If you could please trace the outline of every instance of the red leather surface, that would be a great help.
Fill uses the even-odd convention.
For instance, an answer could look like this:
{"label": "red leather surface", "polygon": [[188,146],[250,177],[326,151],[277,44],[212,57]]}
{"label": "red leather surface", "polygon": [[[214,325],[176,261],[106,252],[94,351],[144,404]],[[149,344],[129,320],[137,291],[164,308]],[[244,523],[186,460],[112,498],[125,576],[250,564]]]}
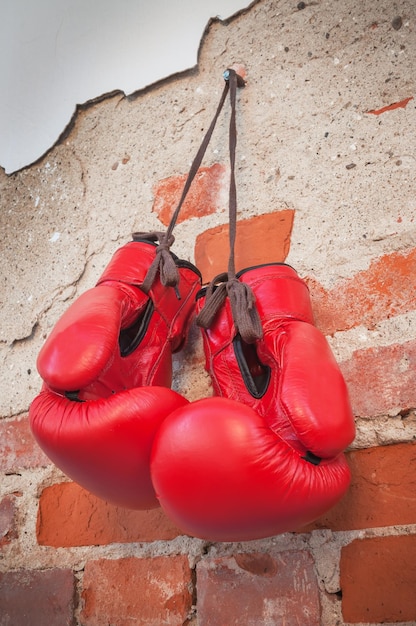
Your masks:
{"label": "red leather surface", "polygon": [[[39,354],[38,369],[45,383],[42,391],[32,403],[29,412],[32,431],[40,446],[57,466],[74,480],[93,493],[112,503],[132,508],[150,508],[158,506],[150,479],[149,459],[154,436],[160,424],[170,412],[188,402],[170,389],[172,370],[172,352],[180,348],[186,337],[187,329],[193,314],[195,295],[200,286],[200,275],[189,266],[179,266],[179,299],[174,288],[162,286],[158,276],[148,294],[141,292],[140,286],[155,255],[156,246],[143,242],[133,242],[118,250],[95,287],[82,294],[58,321]],[[144,329],[137,347],[126,356],[122,356],[118,337],[146,312],[150,311],[142,325]]]}
{"label": "red leather surface", "polygon": [[323,461],[317,466],[301,458],[301,454],[268,427],[264,419],[250,407],[226,398],[207,398],[178,409],[163,422],[155,438],[151,464],[153,484],[162,507],[175,524],[187,534],[212,541],[238,541],[258,539],[297,529],[317,518],[333,506],[346,493],[350,480],[350,471],[343,454],[332,460]]}
{"label": "red leather surface", "polygon": [[[212,378],[216,398],[209,398],[182,408],[166,419],[157,434],[152,454],[151,471],[156,492],[162,506],[175,523],[186,532],[212,541],[231,541],[257,539],[298,528],[322,515],[344,495],[350,482],[350,472],[342,451],[355,437],[355,428],[346,385],[325,337],[312,325],[312,314],[307,287],[291,267],[275,264],[251,269],[240,274],[240,279],[250,285],[254,292],[263,327],[263,337],[251,346],[242,346],[235,329],[228,299],[218,312],[210,329],[203,331],[206,366]],[[198,311],[205,305],[203,295],[197,301]],[[250,380],[260,380],[257,386],[250,386]]]}

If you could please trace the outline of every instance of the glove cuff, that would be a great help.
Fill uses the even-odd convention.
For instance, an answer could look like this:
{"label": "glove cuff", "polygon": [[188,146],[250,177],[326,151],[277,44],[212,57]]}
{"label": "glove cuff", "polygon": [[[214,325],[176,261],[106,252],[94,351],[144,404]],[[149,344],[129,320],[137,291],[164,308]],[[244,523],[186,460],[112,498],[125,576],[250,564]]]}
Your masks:
{"label": "glove cuff", "polygon": [[[97,286],[105,281],[115,281],[119,283],[123,283],[140,288],[146,276],[148,270],[156,255],[157,243],[144,240],[137,240],[127,243],[116,251],[97,283]],[[201,275],[197,267],[188,261],[180,259],[175,255],[171,253],[176,265],[181,273],[181,270],[186,270],[194,274],[199,281],[201,280]]]}
{"label": "glove cuff", "polygon": [[[170,351],[174,352],[180,349],[185,341],[188,328],[194,312],[194,297],[200,287],[201,275],[198,269],[191,263],[172,254],[173,259],[178,269],[179,277],[179,283],[174,287],[165,286],[161,283],[160,276],[157,276],[148,292],[142,292],[142,286],[148,271],[155,258],[157,247],[156,243],[144,239],[132,241],[116,251],[96,285],[111,282],[113,286],[127,293],[131,288],[140,290],[141,295],[147,302],[145,308],[141,307],[139,317],[129,316],[128,322],[122,325],[123,331],[121,339],[123,344],[122,352],[125,357],[138,347],[148,331],[149,327],[156,324],[160,335],[165,337],[170,346]],[[165,326],[163,331],[160,324]]]}
{"label": "glove cuff", "polygon": [[314,324],[311,302],[307,285],[298,275],[296,271],[289,265],[281,263],[274,263],[255,266],[240,271],[237,275],[240,281],[249,285],[256,296],[256,306],[263,324],[267,324],[269,320],[282,317]]}

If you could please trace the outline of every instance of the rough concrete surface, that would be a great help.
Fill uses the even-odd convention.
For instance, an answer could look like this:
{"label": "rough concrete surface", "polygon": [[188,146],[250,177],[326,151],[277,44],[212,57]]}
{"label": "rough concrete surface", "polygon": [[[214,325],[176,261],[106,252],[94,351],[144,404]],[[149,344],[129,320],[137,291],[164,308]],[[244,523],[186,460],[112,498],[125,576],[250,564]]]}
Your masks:
{"label": "rough concrete surface", "polygon": [[[25,411],[39,382],[35,372],[35,357],[46,333],[75,296],[92,285],[115,248],[129,239],[131,231],[161,228],[152,208],[152,186],[161,179],[186,173],[214,111],[222,86],[222,70],[234,63],[243,63],[247,72],[247,86],[239,95],[238,189],[240,218],[288,207],[296,210],[289,261],[302,274],[316,277],[324,286],[367,267],[372,260],[387,251],[407,249],[415,244],[415,101],[377,115],[371,112],[412,97],[415,91],[416,9],[412,2],[308,2],[303,10],[288,2],[260,1],[228,24],[214,21],[201,45],[198,68],[128,99],[118,92],[79,109],[65,137],[38,163],[11,176],[1,175],[1,361],[3,365],[1,414],[5,416]],[[192,260],[195,237],[205,229],[226,222],[226,207],[218,213],[177,225],[175,253]],[[204,163],[227,162],[226,115],[219,124]]]}
{"label": "rough concrete surface", "polygon": [[[41,383],[36,371],[36,355],[55,322],[75,297],[93,285],[115,250],[130,239],[131,232],[163,228],[152,208],[154,186],[162,179],[186,174],[215,110],[223,86],[222,71],[236,62],[245,66],[248,84],[238,94],[237,184],[240,219],[284,209],[295,210],[288,263],[326,288],[369,267],[371,262],[388,253],[409,251],[416,246],[416,6],[413,0],[340,0],[299,3],[286,0],[261,0],[227,23],[213,21],[202,40],[197,67],[128,98],[118,91],[79,108],[70,126],[57,144],[35,164],[8,177],[0,170],[0,281],[0,351],[1,375],[0,416],[6,418],[26,412]],[[371,328],[361,327],[336,333],[330,340],[338,360],[345,360],[359,348],[381,347],[416,338],[416,310],[385,319]],[[206,372],[192,366],[202,349],[197,331],[193,328],[190,347],[175,359],[175,386],[192,400],[211,393]],[[317,554],[319,577],[329,593],[335,593],[339,586],[336,564],[345,536],[317,531],[310,549]],[[200,233],[227,222],[226,204],[217,213],[189,219],[175,226],[174,253],[194,262],[194,243]],[[402,440],[402,425],[388,422],[387,414],[375,420],[358,420],[357,448]],[[228,110],[220,119],[203,164],[228,163]],[[191,555],[199,552],[199,542],[184,538],[173,541],[171,550]],[[282,549],[304,546],[302,536],[272,538],[270,545]],[[323,608],[323,624],[335,625],[340,618],[329,599]],[[61,558],[81,568],[87,549],[77,549]],[[409,414],[405,439],[410,440],[416,433],[415,419]],[[32,546],[35,564],[40,567],[47,556]],[[211,556],[227,554],[228,545],[214,547]],[[45,482],[52,479],[46,470],[39,470]],[[111,554],[111,548],[103,548],[99,554]],[[6,476],[9,490],[13,479]],[[131,547],[121,549],[128,555]]]}

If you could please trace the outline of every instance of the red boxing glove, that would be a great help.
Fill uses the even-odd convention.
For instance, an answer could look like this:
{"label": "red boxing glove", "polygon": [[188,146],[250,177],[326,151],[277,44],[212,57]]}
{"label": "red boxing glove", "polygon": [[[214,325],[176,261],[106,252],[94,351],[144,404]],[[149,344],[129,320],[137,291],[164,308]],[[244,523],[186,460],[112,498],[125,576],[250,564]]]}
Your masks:
{"label": "red boxing glove", "polygon": [[[321,458],[333,458],[345,449],[355,437],[355,426],[345,382],[330,348],[324,336],[313,324],[313,316],[308,287],[298,276],[294,269],[284,264],[261,266],[239,272],[239,280],[250,287],[256,298],[256,307],[262,322],[263,337],[254,344],[247,344],[235,329],[229,299],[216,316],[214,324],[203,333],[206,367],[211,376],[215,394],[242,402],[249,406],[266,419],[268,426],[303,452],[307,451]],[[204,297],[199,297],[196,310],[201,311],[205,303]]]}
{"label": "red boxing glove", "polygon": [[192,264],[174,257],[179,276],[179,283],[175,288],[163,286],[158,275],[147,293],[140,288],[156,253],[156,245],[148,240],[130,242],[117,251],[95,287],[81,295],[59,320],[40,352],[37,363],[39,372],[45,383],[39,396],[32,402],[29,413],[32,431],[41,448],[64,473],[94,494],[114,504],[131,508],[146,509],[158,506],[151,481],[149,466],[151,448],[156,431],[169,413],[189,402],[170,388],[172,373],[172,353],[182,348],[194,309],[195,295],[200,287],[200,274]]}
{"label": "red boxing glove", "polygon": [[[161,505],[174,522],[188,534],[214,541],[237,541],[258,539],[298,529],[328,511],[346,493],[350,480],[350,471],[342,452],[355,436],[354,421],[344,380],[324,337],[312,324],[312,312],[307,288],[291,267],[281,264],[272,264],[248,269],[239,274],[239,280],[252,288],[263,329],[263,337],[252,344],[244,341],[235,325],[229,299],[225,300],[209,328],[203,332],[206,366],[212,378],[214,391],[220,397],[203,400],[178,409],[162,425],[154,441],[151,465],[153,483]],[[206,303],[203,291],[196,303],[200,311]]]}

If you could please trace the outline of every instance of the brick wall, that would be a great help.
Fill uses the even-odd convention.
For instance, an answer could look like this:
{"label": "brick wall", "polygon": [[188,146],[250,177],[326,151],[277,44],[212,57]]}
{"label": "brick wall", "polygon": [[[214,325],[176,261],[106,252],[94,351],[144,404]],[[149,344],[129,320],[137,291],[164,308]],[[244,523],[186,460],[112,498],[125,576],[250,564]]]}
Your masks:
{"label": "brick wall", "polygon": [[[0,427],[0,625],[168,626],[340,626],[344,624],[416,624],[416,249],[413,141],[416,124],[414,105],[381,109],[416,92],[414,83],[416,14],[410,1],[399,5],[405,25],[398,29],[388,0],[373,8],[347,0],[336,19],[325,5],[262,1],[226,25],[214,22],[206,35],[197,72],[168,82],[129,100],[118,94],[79,110],[72,130],[42,161],[9,178],[0,172],[4,250],[2,278],[14,307],[4,304],[2,359],[4,370]],[[239,99],[243,110],[238,147],[239,222],[236,252],[237,269],[260,263],[285,260],[297,268],[310,287],[316,324],[328,338],[348,384],[358,433],[347,455],[353,478],[347,495],[335,508],[306,528],[259,541],[216,544],[183,535],[160,510],[132,511],[108,505],[66,478],[41,452],[31,436],[27,415],[29,403],[41,385],[35,369],[36,354],[59,315],[77,295],[92,285],[114,250],[135,230],[161,229],[180,195],[189,163],[219,95],[224,58],[246,62],[249,82]],[[196,262],[206,281],[227,268],[227,126],[221,122],[205,164],[196,180],[176,230],[175,253]],[[193,327],[189,344],[174,360],[175,388],[193,400],[210,394],[198,331]],[[406,80],[386,80],[398,69],[380,50],[396,50]],[[261,36],[268,59],[253,44]],[[61,232],[59,242],[49,242],[52,232]],[[345,73],[332,82],[341,62]],[[379,115],[364,116],[373,108]]]}

